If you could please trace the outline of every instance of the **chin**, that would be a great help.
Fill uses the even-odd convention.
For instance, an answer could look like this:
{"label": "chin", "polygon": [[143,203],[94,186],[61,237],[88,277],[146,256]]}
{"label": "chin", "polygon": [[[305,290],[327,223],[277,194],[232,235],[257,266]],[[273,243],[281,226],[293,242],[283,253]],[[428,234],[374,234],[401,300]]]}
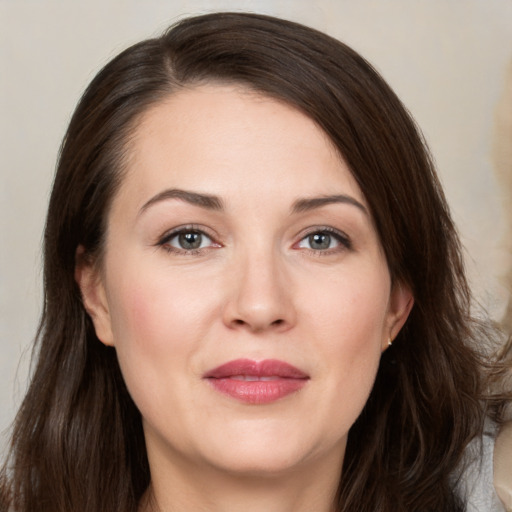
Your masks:
{"label": "chin", "polygon": [[215,442],[210,443],[208,447],[208,457],[210,464],[224,470],[244,476],[258,477],[274,476],[287,473],[305,467],[309,464],[314,464],[315,459],[319,458],[323,452],[321,440],[314,441],[302,432],[302,436],[289,431],[277,432],[270,430],[260,431],[256,435],[245,432],[229,433],[224,438],[216,437]]}
{"label": "chin", "polygon": [[239,475],[240,477],[261,478],[274,477],[285,474],[298,469],[303,463],[303,458],[297,454],[278,452],[272,448],[260,447],[255,447],[251,450],[236,450],[230,455],[226,454],[222,457],[215,457],[213,460],[217,468],[229,473]]}

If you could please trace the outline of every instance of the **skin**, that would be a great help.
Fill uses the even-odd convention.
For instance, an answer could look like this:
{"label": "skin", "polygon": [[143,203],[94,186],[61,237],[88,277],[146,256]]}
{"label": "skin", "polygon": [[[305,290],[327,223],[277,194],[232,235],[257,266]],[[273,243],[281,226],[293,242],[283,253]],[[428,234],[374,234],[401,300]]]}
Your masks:
{"label": "skin", "polygon": [[[306,116],[287,105],[239,87],[216,85],[204,85],[179,91],[144,114],[132,141],[126,174],[109,213],[105,252],[100,265],[80,263],[75,274],[100,341],[115,347],[128,388],[142,415],[152,482],[141,510],[187,511],[331,511],[341,471],[348,431],[362,410],[372,387],[382,352],[402,327],[412,306],[412,296],[406,286],[392,286],[387,264],[365,199],[348,168],[323,132]],[[206,371],[237,358],[285,360],[310,376],[303,389],[269,404],[247,404],[218,392],[203,378]],[[204,233],[198,250],[184,250],[175,229]],[[216,197],[215,204],[196,204],[198,198],[175,190]],[[309,201],[334,195],[341,196],[331,200]]]}

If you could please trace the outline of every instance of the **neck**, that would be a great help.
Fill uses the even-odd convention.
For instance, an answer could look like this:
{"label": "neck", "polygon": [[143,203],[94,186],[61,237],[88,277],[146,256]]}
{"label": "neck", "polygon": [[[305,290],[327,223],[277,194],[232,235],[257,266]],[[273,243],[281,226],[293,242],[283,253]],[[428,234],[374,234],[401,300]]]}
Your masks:
{"label": "neck", "polygon": [[298,468],[278,474],[264,474],[258,473],[236,474],[210,467],[178,468],[166,468],[165,473],[152,466],[152,481],[138,512],[231,512],[235,511],[254,512],[312,512],[334,512],[334,502],[341,472],[333,472],[331,463],[327,467],[321,463],[312,463],[308,467]]}

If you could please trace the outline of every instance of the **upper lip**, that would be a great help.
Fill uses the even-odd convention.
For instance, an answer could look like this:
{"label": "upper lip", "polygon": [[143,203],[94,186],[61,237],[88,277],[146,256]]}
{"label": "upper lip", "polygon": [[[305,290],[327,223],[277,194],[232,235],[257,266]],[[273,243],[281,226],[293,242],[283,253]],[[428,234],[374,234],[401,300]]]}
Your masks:
{"label": "upper lip", "polygon": [[273,377],[287,378],[292,379],[308,379],[309,377],[306,373],[292,365],[283,361],[272,359],[257,361],[246,359],[239,359],[230,361],[208,371],[203,378],[214,378],[218,379],[236,376]]}

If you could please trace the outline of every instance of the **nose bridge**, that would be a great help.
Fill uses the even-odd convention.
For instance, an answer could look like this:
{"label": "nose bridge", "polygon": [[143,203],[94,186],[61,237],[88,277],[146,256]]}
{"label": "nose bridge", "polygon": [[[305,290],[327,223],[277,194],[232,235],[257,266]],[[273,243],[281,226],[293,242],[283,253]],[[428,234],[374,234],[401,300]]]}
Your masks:
{"label": "nose bridge", "polygon": [[246,247],[237,255],[233,270],[234,285],[227,309],[227,320],[231,326],[243,326],[253,331],[261,331],[267,329],[283,329],[288,327],[294,322],[295,316],[292,299],[290,295],[290,285],[283,259],[279,251],[268,242]]}

